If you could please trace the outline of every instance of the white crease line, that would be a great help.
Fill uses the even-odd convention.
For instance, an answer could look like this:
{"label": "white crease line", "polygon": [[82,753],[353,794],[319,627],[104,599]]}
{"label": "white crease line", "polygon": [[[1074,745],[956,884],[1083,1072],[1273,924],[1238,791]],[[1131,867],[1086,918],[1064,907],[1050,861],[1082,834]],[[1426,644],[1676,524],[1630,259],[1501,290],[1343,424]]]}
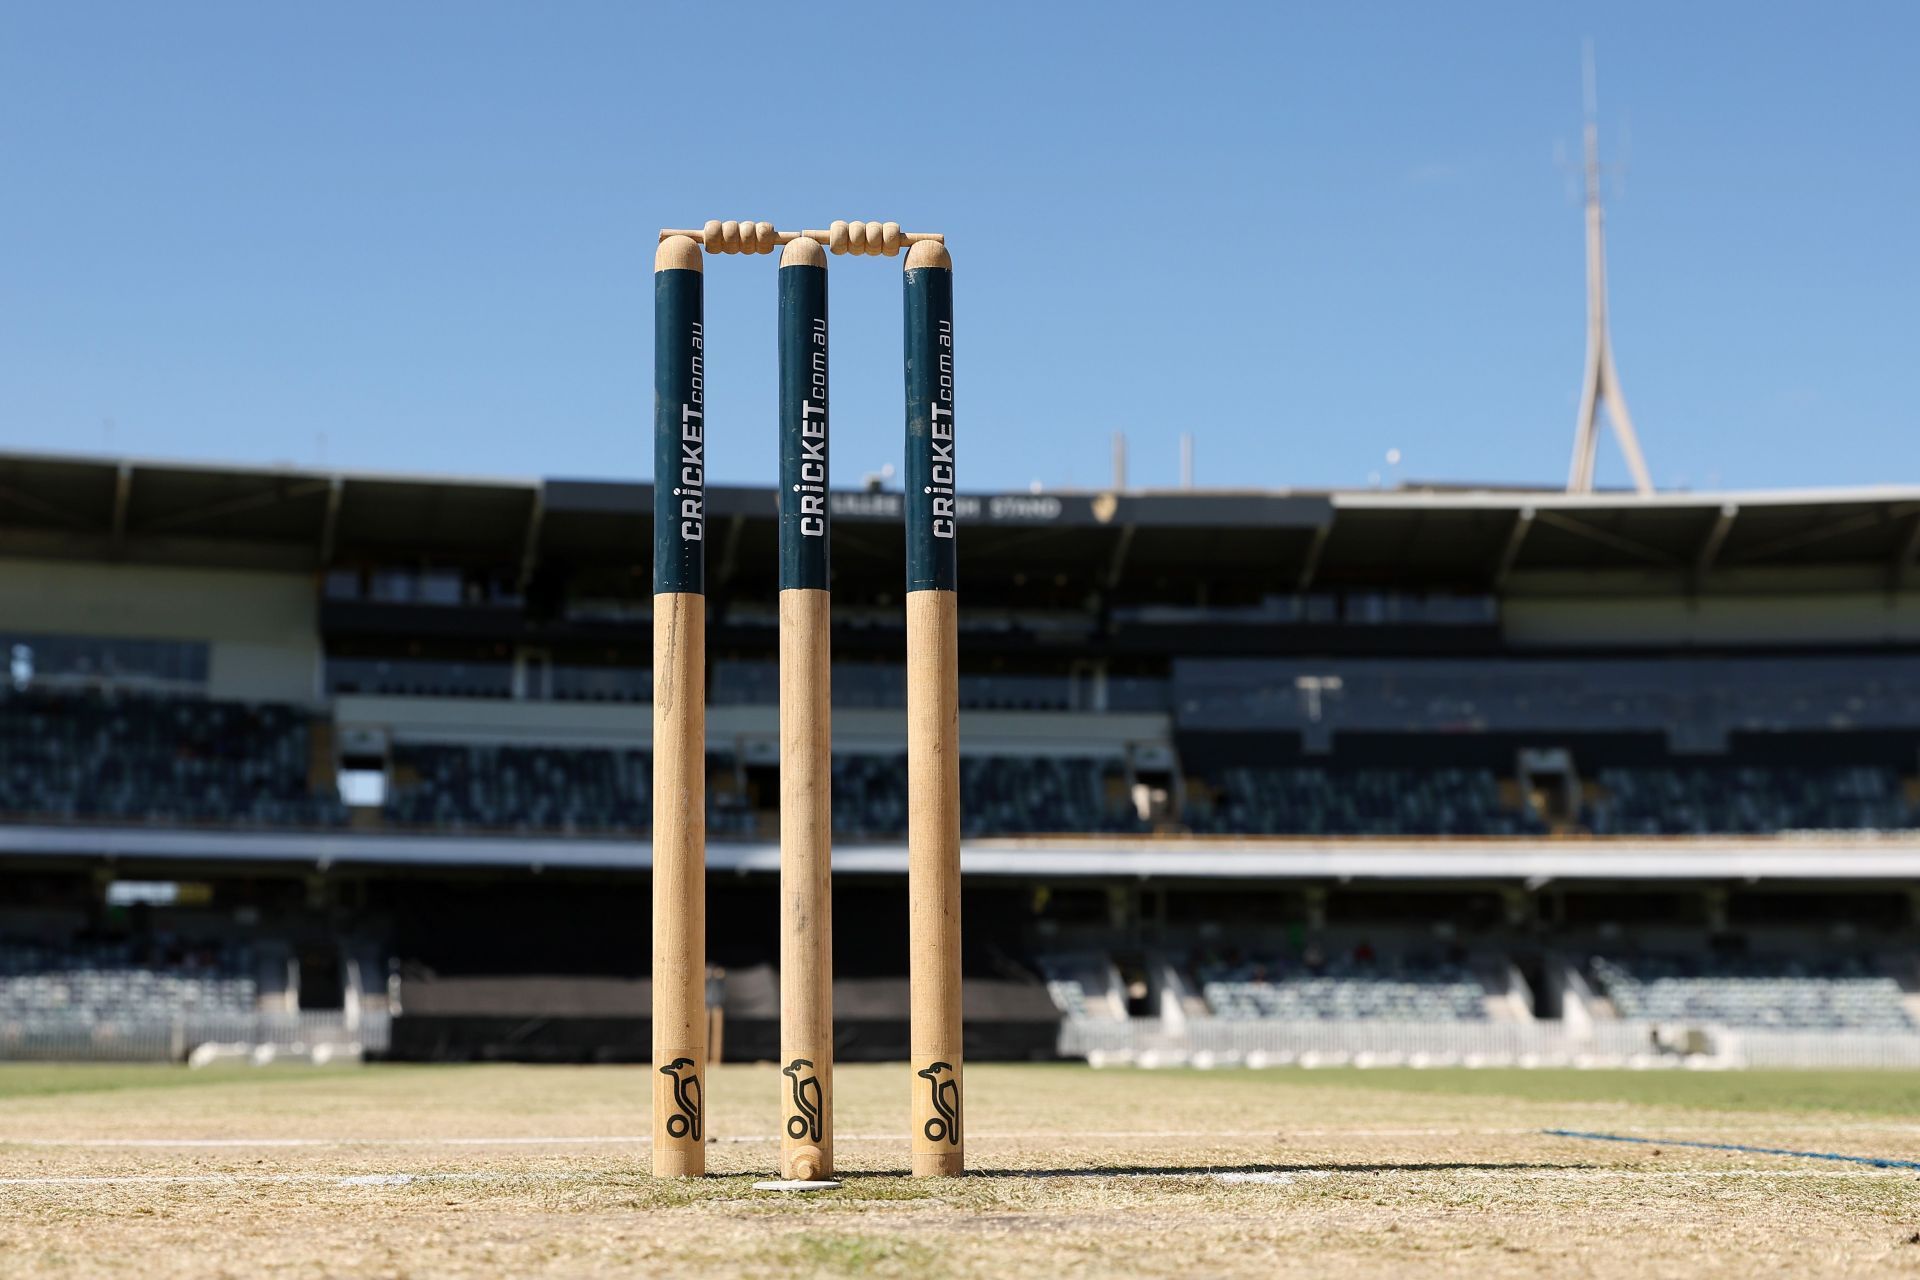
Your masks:
{"label": "white crease line", "polygon": [[362,1175],[308,1173],[258,1174],[164,1174],[66,1175],[0,1178],[0,1186],[43,1187],[113,1185],[303,1185],[372,1186],[405,1185],[416,1182],[583,1179],[591,1175],[568,1173],[436,1172]]}
{"label": "white crease line", "polygon": [[[1391,1170],[1298,1169],[1155,1172],[1119,1171],[1106,1175],[1116,1180],[1211,1181],[1232,1185],[1249,1184],[1283,1185],[1298,1180],[1364,1179],[1373,1184],[1390,1175],[1433,1175],[1443,1179],[1522,1181],[1692,1181],[1702,1179],[1741,1179],[1824,1178],[1828,1179],[1915,1178],[1910,1171],[1875,1169],[1734,1169],[1656,1170],[1629,1168],[1526,1169],[1522,1168],[1464,1169],[1435,1168]],[[450,1182],[602,1181],[597,1175],[573,1172],[519,1173],[481,1171],[344,1175],[340,1174],[180,1174],[68,1175],[0,1178],[0,1187],[43,1188],[102,1186],[231,1186],[316,1185],[369,1189]],[[986,1179],[1001,1177],[1032,1180],[1043,1175],[1017,1169],[974,1176]],[[1059,1174],[1059,1180],[1097,1178],[1100,1170],[1088,1169]],[[857,1183],[860,1171],[847,1171],[843,1176]]]}
{"label": "white crease line", "polygon": [[[373,1137],[270,1137],[32,1138],[0,1139],[0,1146],[154,1149],[225,1148],[293,1149],[338,1147],[608,1145],[651,1144],[648,1135],[535,1135],[525,1136]],[[1430,1128],[1382,1129],[1122,1130],[1060,1132],[970,1131],[967,1137],[980,1140],[1052,1141],[1062,1139],[1280,1139],[1302,1137],[1494,1136],[1538,1133],[1537,1127],[1504,1129]],[[834,1135],[837,1142],[908,1142],[906,1133],[858,1133]],[[779,1142],[777,1134],[715,1135],[715,1144],[754,1144]]]}
{"label": "white crease line", "polygon": [[[1362,1170],[1322,1169],[1236,1170],[1166,1173],[1127,1171],[1112,1177],[1151,1180],[1209,1180],[1229,1184],[1282,1184],[1300,1179],[1325,1180],[1347,1177],[1375,1179],[1390,1175],[1433,1174],[1446,1178],[1550,1181],[1640,1181],[1756,1178],[1799,1178],[1916,1177],[1909,1171],[1865,1168],[1854,1170],[1806,1169],[1762,1169],[1756,1168],[1679,1170],[1624,1168],[1514,1169],[1449,1169],[1438,1167],[1431,1169]],[[1090,1174],[1076,1173],[1064,1176],[1082,1178]]]}
{"label": "white crease line", "polygon": [[[1702,1178],[1754,1178],[1765,1179],[1787,1177],[1890,1177],[1912,1179],[1918,1176],[1910,1171],[1868,1168],[1840,1170],[1836,1169],[1775,1169],[1753,1168],[1731,1169],[1664,1170],[1629,1168],[1573,1168],[1569,1169],[1503,1169],[1433,1170],[1446,1176],[1473,1178],[1521,1179],[1586,1181],[1613,1178],[1655,1180],[1684,1180]],[[1312,1176],[1339,1176],[1335,1171],[1311,1171]]]}
{"label": "white crease line", "polygon": [[[490,1136],[396,1137],[72,1138],[0,1138],[0,1147],[115,1149],[310,1149],[369,1147],[612,1146],[652,1144],[649,1135],[494,1135]],[[1431,1127],[1342,1129],[1280,1127],[1255,1130],[1118,1130],[1061,1132],[970,1131],[968,1138],[982,1141],[1145,1140],[1246,1140],[1289,1141],[1303,1139],[1503,1137],[1540,1134],[1538,1127],[1508,1128]],[[1685,1136],[1710,1137],[1730,1132],[1746,1137],[1771,1133],[1838,1132],[1920,1133],[1920,1125],[1807,1125],[1795,1126],[1685,1126]],[[780,1140],[777,1134],[715,1135],[714,1145],[772,1145]],[[836,1134],[840,1143],[907,1143],[908,1135],[897,1133]]]}
{"label": "white crease line", "polygon": [[1758,1124],[1701,1125],[1688,1122],[1668,1122],[1661,1117],[1635,1116],[1621,1117],[1621,1122],[1629,1127],[1640,1127],[1655,1123],[1676,1130],[1684,1129],[1690,1133],[1747,1135],[1761,1133],[1834,1133],[1847,1132],[1893,1134],[1920,1134],[1920,1127],[1906,1126],[1878,1126],[1820,1125],[1780,1126]]}
{"label": "white crease line", "polygon": [[264,1138],[258,1137],[208,1138],[39,1139],[0,1139],[0,1146],[167,1149],[194,1148],[318,1148],[364,1146],[425,1146],[564,1145],[600,1145],[650,1143],[651,1138],[643,1136],[491,1136],[483,1137],[375,1138]]}
{"label": "white crease line", "polygon": [[1527,1135],[1540,1133],[1539,1127],[1489,1128],[1447,1127],[1369,1128],[1303,1128],[1282,1125],[1269,1128],[1252,1130],[1124,1130],[1053,1132],[967,1131],[968,1139],[1051,1140],[1091,1138],[1129,1140],[1152,1139],[1248,1139],[1287,1140],[1295,1138],[1344,1137],[1439,1137]]}

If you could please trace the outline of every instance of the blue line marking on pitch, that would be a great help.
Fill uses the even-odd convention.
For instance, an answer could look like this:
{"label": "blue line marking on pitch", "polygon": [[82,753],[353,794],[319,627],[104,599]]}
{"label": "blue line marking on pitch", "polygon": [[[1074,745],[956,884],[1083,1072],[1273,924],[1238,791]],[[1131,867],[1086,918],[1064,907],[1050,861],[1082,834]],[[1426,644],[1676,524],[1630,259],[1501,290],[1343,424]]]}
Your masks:
{"label": "blue line marking on pitch", "polygon": [[1542,1130],[1547,1135],[1608,1142],[1707,1149],[1861,1164],[1877,1168],[1920,1170],[1920,1161],[1764,1147],[1742,1144],[1647,1138],[1625,1135],[1558,1129]]}

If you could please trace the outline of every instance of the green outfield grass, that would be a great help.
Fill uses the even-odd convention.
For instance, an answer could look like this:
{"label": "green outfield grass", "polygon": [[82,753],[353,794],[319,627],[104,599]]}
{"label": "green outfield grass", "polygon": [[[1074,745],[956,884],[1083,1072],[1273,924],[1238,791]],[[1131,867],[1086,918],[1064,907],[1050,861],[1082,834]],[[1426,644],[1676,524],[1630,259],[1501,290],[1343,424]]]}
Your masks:
{"label": "green outfield grass", "polygon": [[[908,1078],[902,1066],[845,1067],[836,1075],[841,1190],[811,1198],[774,1197],[751,1188],[772,1170],[783,1080],[772,1066],[726,1066],[709,1077],[710,1177],[690,1184],[648,1177],[647,1067],[446,1066],[214,1068],[0,1065],[0,1275],[140,1276],[849,1275],[1260,1277],[1327,1274],[1701,1276],[1920,1274],[1920,1172],[1673,1144],[1718,1143],[1920,1160],[1920,1086],[1897,1072],[1744,1073],[1409,1070],[1103,1071],[1066,1065],[979,1065],[968,1070],[969,1177],[936,1182],[905,1178]],[[1549,1128],[1619,1133],[1658,1141],[1630,1146],[1551,1135]]]}
{"label": "green outfield grass", "polygon": [[309,1066],[279,1063],[269,1069],[229,1064],[190,1070],[176,1065],[103,1063],[92,1064],[0,1063],[0,1100],[41,1095],[172,1088],[214,1088],[233,1083],[302,1082],[325,1076],[358,1073],[364,1069],[350,1066]]}
{"label": "green outfield grass", "polygon": [[1368,1070],[1343,1069],[1336,1073],[1342,1085],[1401,1093],[1424,1093],[1569,1102],[1616,1102],[1724,1111],[1828,1111],[1884,1116],[1920,1117],[1920,1075],[1902,1072],[1858,1070],[1701,1072],[1687,1071],[1464,1069],[1422,1070],[1391,1068]]}
{"label": "green outfield grass", "polygon": [[[1610,1101],[1714,1110],[1812,1110],[1920,1118],[1920,1074],[1865,1070],[1700,1072],[1680,1071],[1468,1069],[1325,1069],[1309,1073],[1285,1068],[1234,1073],[1254,1081],[1291,1081],[1408,1093],[1579,1102]],[[227,1064],[198,1070],[155,1064],[74,1064],[0,1063],[0,1100],[37,1095],[156,1088],[215,1088],[232,1083],[293,1084],[331,1077],[360,1077],[369,1068],[278,1064],[269,1069]],[[1185,1081],[1199,1088],[1227,1073],[1175,1069],[1153,1073],[1156,1079]],[[376,1072],[486,1070],[477,1066],[381,1065]],[[1079,1071],[1077,1063],[1027,1067],[1032,1071]]]}

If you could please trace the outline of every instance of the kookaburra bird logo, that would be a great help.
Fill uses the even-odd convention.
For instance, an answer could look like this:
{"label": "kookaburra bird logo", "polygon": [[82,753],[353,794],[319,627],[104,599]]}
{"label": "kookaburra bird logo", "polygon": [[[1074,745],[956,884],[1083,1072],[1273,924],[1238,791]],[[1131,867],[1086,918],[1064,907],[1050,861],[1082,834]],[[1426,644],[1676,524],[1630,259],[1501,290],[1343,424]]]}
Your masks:
{"label": "kookaburra bird logo", "polygon": [[955,1068],[946,1061],[936,1061],[915,1074],[929,1082],[930,1099],[936,1115],[926,1121],[923,1131],[928,1141],[958,1146],[960,1142],[960,1086]]}
{"label": "kookaburra bird logo", "polygon": [[813,1071],[813,1061],[797,1057],[781,1071],[790,1080],[794,1113],[787,1118],[786,1127],[789,1137],[795,1141],[806,1140],[818,1143],[822,1140],[823,1108],[822,1088],[819,1078]]}
{"label": "kookaburra bird logo", "polygon": [[685,1138],[700,1142],[702,1135],[701,1087],[693,1058],[680,1057],[660,1068],[660,1073],[672,1079],[673,1097],[678,1113],[669,1116],[666,1125],[668,1135],[676,1139]]}

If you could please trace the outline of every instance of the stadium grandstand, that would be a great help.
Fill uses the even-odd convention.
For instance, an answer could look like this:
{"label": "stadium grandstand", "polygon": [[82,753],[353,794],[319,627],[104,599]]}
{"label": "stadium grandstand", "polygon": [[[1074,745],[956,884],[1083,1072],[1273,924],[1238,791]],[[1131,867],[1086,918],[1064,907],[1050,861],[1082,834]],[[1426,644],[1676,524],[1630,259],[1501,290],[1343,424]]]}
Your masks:
{"label": "stadium grandstand", "polygon": [[[1352,492],[1079,492],[979,495],[961,500],[963,820],[969,1056],[1209,1061],[1573,1062],[1700,1054],[1730,1063],[1920,1062],[1920,489],[1586,495],[1416,487]],[[648,1053],[651,495],[648,484],[382,476],[14,454],[0,467],[0,1057],[359,1052],[418,1058],[632,1059]],[[903,548],[897,490],[833,495],[837,1012],[848,1058],[904,1054],[906,1006]],[[770,489],[709,488],[709,955],[728,1057],[769,1057],[777,1044],[775,506]]]}

